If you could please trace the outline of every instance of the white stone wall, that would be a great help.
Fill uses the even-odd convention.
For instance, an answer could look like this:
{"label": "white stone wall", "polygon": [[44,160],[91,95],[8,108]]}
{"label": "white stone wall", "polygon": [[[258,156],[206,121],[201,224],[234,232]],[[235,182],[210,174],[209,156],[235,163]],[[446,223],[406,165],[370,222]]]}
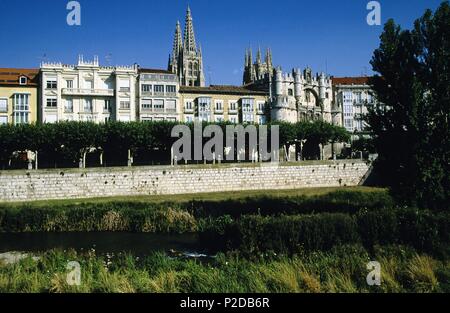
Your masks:
{"label": "white stone wall", "polygon": [[192,193],[239,191],[240,190],[269,190],[317,187],[352,186],[358,185],[368,170],[368,164],[357,160],[320,163],[309,165],[287,165],[259,164],[253,165],[223,164],[219,166],[206,165],[194,166],[162,166],[152,167],[85,169],[22,171],[0,171],[0,201],[4,202],[55,199],[84,198],[135,195],[187,194]]}

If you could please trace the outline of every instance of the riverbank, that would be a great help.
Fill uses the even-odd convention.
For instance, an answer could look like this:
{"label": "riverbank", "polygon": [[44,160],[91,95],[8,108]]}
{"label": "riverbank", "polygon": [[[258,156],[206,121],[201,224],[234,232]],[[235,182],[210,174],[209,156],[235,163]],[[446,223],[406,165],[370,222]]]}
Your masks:
{"label": "riverbank", "polygon": [[[166,254],[157,253],[141,258],[130,255],[97,255],[93,250],[82,253],[71,251],[49,251],[39,255],[33,260],[31,256],[14,264],[0,264],[0,292],[64,292],[99,292],[103,293],[122,292],[208,293],[213,292],[238,293],[250,292],[269,293],[291,293],[304,292],[323,293],[346,292],[450,292],[450,265],[448,261],[439,260],[405,247],[397,246],[378,246],[371,254],[359,245],[336,247],[327,252],[305,252],[290,258],[271,254],[252,261],[242,258],[235,254],[221,254],[206,263],[201,261],[169,258]],[[367,265],[368,261],[378,261],[381,265],[381,286],[368,286],[366,279],[368,274]],[[68,271],[66,267],[71,260],[80,263],[81,281],[80,286],[69,286],[66,281]]]}
{"label": "riverbank", "polygon": [[320,188],[270,192],[260,191],[228,193],[217,193],[198,195],[145,197],[138,197],[89,200],[81,201],[75,200],[36,202],[17,204],[0,204],[0,232],[79,232],[102,231],[121,231],[163,233],[180,233],[199,232],[218,218],[225,217],[239,218],[244,215],[255,215],[305,214],[327,212],[355,213],[362,209],[373,209],[389,207],[393,207],[393,201],[386,190],[377,188],[355,187],[347,188]]}

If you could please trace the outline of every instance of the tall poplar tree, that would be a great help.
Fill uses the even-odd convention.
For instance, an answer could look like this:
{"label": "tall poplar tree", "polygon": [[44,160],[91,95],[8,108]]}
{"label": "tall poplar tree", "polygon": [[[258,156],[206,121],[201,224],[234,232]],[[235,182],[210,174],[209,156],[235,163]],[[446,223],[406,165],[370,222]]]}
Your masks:
{"label": "tall poplar tree", "polygon": [[426,208],[447,209],[449,205],[450,185],[450,131],[449,127],[450,107],[450,9],[449,2],[445,0],[435,12],[427,10],[423,16],[416,21],[412,30],[404,30],[392,20],[387,21],[380,39],[380,47],[375,51],[371,62],[374,71],[378,73],[373,78],[371,83],[382,105],[370,111],[367,118],[379,154],[378,169],[391,189],[393,195],[402,203]]}

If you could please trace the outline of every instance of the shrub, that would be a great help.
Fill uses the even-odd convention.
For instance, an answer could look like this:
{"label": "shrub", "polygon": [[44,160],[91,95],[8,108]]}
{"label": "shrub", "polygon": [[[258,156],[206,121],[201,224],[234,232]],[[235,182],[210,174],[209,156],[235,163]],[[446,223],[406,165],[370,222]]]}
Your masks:
{"label": "shrub", "polygon": [[229,226],[224,236],[224,239],[228,246],[243,251],[249,254],[255,254],[270,251],[292,254],[305,249],[309,250],[328,249],[338,244],[345,243],[357,243],[359,239],[356,229],[356,222],[352,216],[344,214],[335,214],[323,213],[325,214],[313,215],[285,216],[277,217],[266,217],[254,215],[244,217],[232,226]]}
{"label": "shrub", "polygon": [[323,213],[311,215],[275,216],[248,215],[228,224],[224,229],[223,234],[216,231],[214,227],[206,229],[207,237],[212,238],[217,242],[221,242],[220,246],[239,250],[250,255],[269,252],[277,252],[292,254],[304,250],[328,250],[336,245],[343,244],[363,243],[366,248],[371,249],[378,244],[400,244],[412,246],[418,250],[445,256],[449,254],[449,214],[434,214],[428,211],[402,208],[403,209],[381,210],[374,212],[363,211],[355,215],[340,213]]}
{"label": "shrub", "polygon": [[362,209],[375,210],[394,207],[394,203],[387,191],[383,190],[369,192],[348,190],[342,190],[322,195],[310,196],[301,195],[297,196],[282,197],[269,195],[242,199],[232,199],[224,201],[194,201],[183,204],[183,208],[190,211],[195,217],[206,217],[210,216],[217,217],[227,215],[236,218],[242,215],[260,214],[264,216],[271,215],[289,215],[319,213],[323,212],[338,213],[356,213]]}

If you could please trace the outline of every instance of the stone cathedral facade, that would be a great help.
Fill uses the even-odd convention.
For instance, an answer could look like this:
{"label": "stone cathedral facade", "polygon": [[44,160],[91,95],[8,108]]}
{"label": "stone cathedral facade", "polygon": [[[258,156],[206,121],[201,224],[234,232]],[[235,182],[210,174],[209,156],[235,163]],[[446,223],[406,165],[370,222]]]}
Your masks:
{"label": "stone cathedral facade", "polygon": [[203,64],[201,47],[197,47],[192,16],[190,8],[188,6],[185,21],[184,35],[181,34],[181,30],[180,21],[177,22],[174,37],[172,54],[170,55],[169,60],[168,70],[177,75],[181,86],[192,86],[205,87],[205,80],[203,68]]}

